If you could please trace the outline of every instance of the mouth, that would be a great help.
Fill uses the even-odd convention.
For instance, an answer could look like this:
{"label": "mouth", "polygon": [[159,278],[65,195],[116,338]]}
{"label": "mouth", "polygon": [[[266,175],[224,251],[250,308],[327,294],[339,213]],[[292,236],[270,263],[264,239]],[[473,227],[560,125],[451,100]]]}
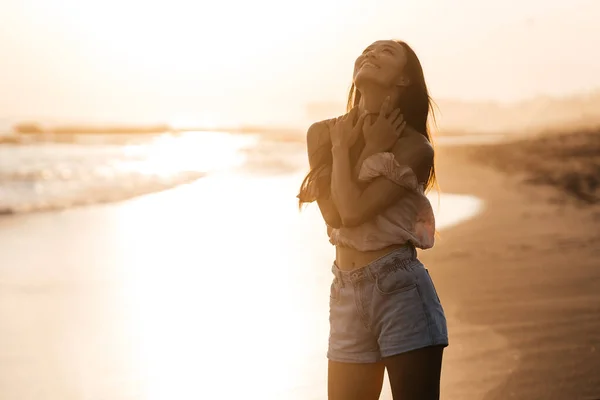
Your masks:
{"label": "mouth", "polygon": [[372,68],[379,69],[380,67],[369,61],[365,61],[361,66],[361,68],[369,67]]}

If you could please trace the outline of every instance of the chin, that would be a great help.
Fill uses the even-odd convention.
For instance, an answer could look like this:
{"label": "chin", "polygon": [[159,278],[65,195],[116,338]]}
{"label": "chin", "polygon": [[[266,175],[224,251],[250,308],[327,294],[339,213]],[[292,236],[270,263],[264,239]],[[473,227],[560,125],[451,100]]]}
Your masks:
{"label": "chin", "polygon": [[381,75],[378,70],[369,68],[367,69],[361,69],[355,76],[354,81],[356,86],[359,87],[366,85],[371,85],[386,86],[382,79]]}

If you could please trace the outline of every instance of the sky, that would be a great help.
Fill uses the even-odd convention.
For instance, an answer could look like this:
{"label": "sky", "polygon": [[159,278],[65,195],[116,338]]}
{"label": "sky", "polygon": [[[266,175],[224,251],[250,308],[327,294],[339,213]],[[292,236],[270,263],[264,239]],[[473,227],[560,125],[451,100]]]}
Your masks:
{"label": "sky", "polygon": [[419,54],[433,98],[510,102],[542,95],[560,96],[600,89],[600,0],[345,0],[305,0],[298,2],[275,0],[231,1],[177,0],[0,0],[0,119],[43,119],[60,121],[165,122],[176,124],[281,123],[303,119],[307,102],[343,102],[350,82],[354,59],[371,41],[393,38],[406,40]]}

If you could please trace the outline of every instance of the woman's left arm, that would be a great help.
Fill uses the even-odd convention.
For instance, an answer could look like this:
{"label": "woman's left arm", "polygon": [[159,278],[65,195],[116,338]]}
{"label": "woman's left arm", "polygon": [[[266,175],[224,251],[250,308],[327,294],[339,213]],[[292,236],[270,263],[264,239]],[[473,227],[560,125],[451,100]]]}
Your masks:
{"label": "woman's left arm", "polygon": [[[341,217],[342,225],[348,227],[357,226],[367,221],[391,205],[411,190],[402,186],[385,177],[377,177],[362,190],[352,178],[352,169],[349,154],[349,148],[345,146],[334,146],[332,150],[333,158],[333,165],[331,179],[331,195]],[[400,164],[411,168],[420,183],[426,182],[429,176],[434,154],[432,146],[428,142],[415,146],[414,151],[408,153],[395,146],[392,152]]]}

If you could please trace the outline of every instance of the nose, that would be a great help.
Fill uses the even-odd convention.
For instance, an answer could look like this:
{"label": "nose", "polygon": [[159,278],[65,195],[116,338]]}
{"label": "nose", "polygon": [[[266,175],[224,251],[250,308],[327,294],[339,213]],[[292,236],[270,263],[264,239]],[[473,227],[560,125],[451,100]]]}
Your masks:
{"label": "nose", "polygon": [[369,50],[366,54],[366,58],[376,58],[375,53],[373,50]]}

